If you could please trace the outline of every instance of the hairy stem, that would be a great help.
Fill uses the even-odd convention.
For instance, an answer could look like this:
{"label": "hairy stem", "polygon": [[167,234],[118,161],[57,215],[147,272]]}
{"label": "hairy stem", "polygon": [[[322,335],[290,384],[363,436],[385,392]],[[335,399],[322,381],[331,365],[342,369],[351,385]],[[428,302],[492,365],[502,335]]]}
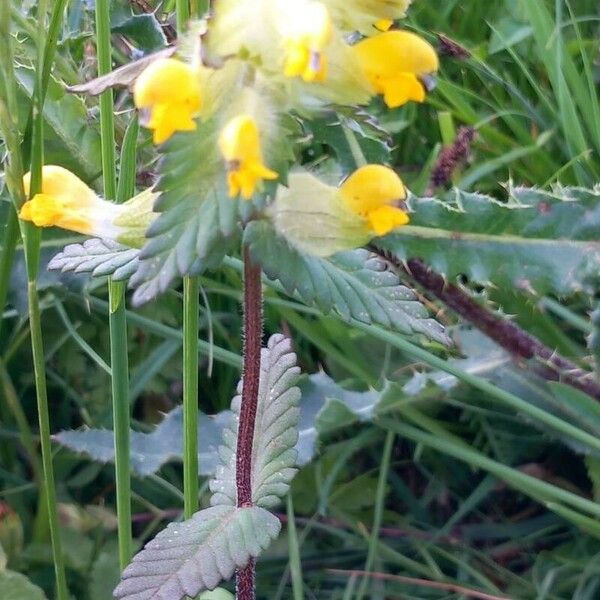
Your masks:
{"label": "hairy stem", "polygon": [[[262,329],[262,303],[261,270],[259,266],[252,263],[248,248],[244,246],[244,342],[242,400],[239,420],[236,459],[237,507],[247,507],[252,505],[252,486],[251,475],[253,442],[259,389]],[[253,559],[245,568],[237,572],[237,600],[253,600],[255,596],[255,563]]]}
{"label": "hairy stem", "polygon": [[[511,354],[522,359],[534,359],[540,363],[543,376],[552,380],[558,380],[582,391],[600,401],[600,385],[596,382],[593,374],[580,368],[547,346],[513,322],[497,315],[475,301],[466,293],[457,286],[446,281],[443,276],[433,270],[420,259],[414,258],[407,261],[405,270],[415,281],[462,317],[467,320]],[[400,266],[399,261],[393,259],[395,266]]]}

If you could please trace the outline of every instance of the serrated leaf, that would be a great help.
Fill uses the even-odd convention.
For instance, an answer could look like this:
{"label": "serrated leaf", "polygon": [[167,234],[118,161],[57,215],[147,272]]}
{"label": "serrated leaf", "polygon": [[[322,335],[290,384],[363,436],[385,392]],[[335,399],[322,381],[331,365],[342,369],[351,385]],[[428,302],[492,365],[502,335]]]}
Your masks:
{"label": "serrated leaf", "polygon": [[543,293],[567,294],[583,289],[583,266],[600,256],[600,191],[575,188],[557,188],[553,193],[529,188],[510,188],[508,202],[500,202],[488,196],[454,190],[445,202],[431,198],[410,198],[409,204],[412,211],[410,225],[376,241],[376,245],[392,253],[401,260],[419,257],[435,270],[450,278],[463,274],[474,282]]}
{"label": "serrated leaf", "polygon": [[162,155],[159,165],[160,179],[156,188],[161,194],[155,204],[154,210],[160,213],[147,232],[148,241],[140,253],[140,265],[131,280],[131,286],[137,288],[133,296],[133,304],[139,305],[149,301],[166,290],[176,277],[188,274],[198,274],[207,268],[215,268],[221,262],[239,231],[240,201],[229,198],[226,191],[222,160],[216,149],[218,125],[216,118],[198,125],[197,131],[177,134],[161,147]]}
{"label": "serrated leaf", "polygon": [[48,270],[59,270],[63,272],[90,273],[94,276],[112,276],[113,280],[120,281],[129,279],[137,269],[138,263],[139,249],[131,248],[110,240],[103,240],[94,238],[87,240],[81,244],[69,244],[48,263]]}
{"label": "serrated leaf", "polygon": [[252,507],[215,506],[198,512],[190,519],[181,523],[171,523],[151,541],[134,558],[131,564],[124,570],[121,582],[114,591],[114,597],[129,600],[178,600],[186,596],[194,597],[202,591],[214,589],[222,580],[230,579],[236,569],[245,567],[252,557],[256,557],[278,536],[281,526],[279,520],[265,509],[256,506]]}
{"label": "serrated leaf", "polygon": [[[268,508],[275,506],[286,493],[296,472],[297,451],[295,447],[298,440],[298,430],[300,390],[295,386],[299,373],[290,339],[278,334],[272,336],[261,353],[261,370],[252,461],[252,500],[256,505]],[[236,448],[243,380],[231,405],[233,413],[232,422],[223,434],[224,443],[219,449],[220,462],[214,478],[210,483],[212,494],[211,505],[235,505],[237,500],[236,485]]]}
{"label": "serrated leaf", "polygon": [[[165,419],[150,433],[131,431],[131,447],[130,462],[132,470],[141,476],[145,476],[155,472],[169,460],[182,458],[183,452],[182,443],[183,419],[181,406],[166,415]],[[54,435],[52,439],[76,452],[83,453],[100,462],[114,462],[114,437],[112,430],[88,429],[79,431],[73,430],[65,430]],[[221,437],[222,432],[230,418],[229,412],[222,412],[212,417],[201,414],[199,418],[199,428],[198,437],[201,450],[199,452],[199,473],[204,476],[214,473],[217,461],[216,453]]]}
{"label": "serrated leaf", "polygon": [[0,573],[0,589],[2,600],[47,600],[43,591],[29,580],[26,576],[16,572],[7,570]]}
{"label": "serrated leaf", "polygon": [[307,305],[316,305],[326,314],[335,311],[346,320],[354,319],[369,324],[374,323],[407,334],[421,334],[447,345],[448,341],[443,326],[431,318],[412,290],[402,285],[397,275],[391,271],[387,262],[364,249],[340,253],[328,258],[317,257],[301,253],[276,234],[269,223],[256,221],[248,224],[243,238],[249,246],[253,259],[261,264],[266,275],[271,279],[278,280],[289,295],[298,295]]}

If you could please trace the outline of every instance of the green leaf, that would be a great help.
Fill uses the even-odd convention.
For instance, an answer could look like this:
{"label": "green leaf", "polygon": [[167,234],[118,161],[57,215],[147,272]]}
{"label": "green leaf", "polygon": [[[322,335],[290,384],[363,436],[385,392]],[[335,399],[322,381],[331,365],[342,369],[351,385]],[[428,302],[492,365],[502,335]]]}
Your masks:
{"label": "green leaf", "polygon": [[0,588],[2,600],[46,600],[45,594],[39,587],[35,585],[26,577],[19,573],[7,570],[0,572]]}
{"label": "green leaf", "polygon": [[[165,463],[173,459],[181,459],[183,452],[182,444],[183,434],[183,418],[181,406],[170,412],[152,433],[132,431],[130,444],[131,448],[130,460],[131,468],[135,473],[144,476],[154,473]],[[66,430],[53,435],[53,440],[76,452],[85,454],[97,461],[105,463],[114,461],[114,436],[111,430],[87,429],[82,431]],[[216,452],[221,436],[222,431],[230,418],[230,412],[226,411],[212,417],[200,414],[198,438],[201,450],[199,452],[199,471],[202,476],[214,473],[217,461]]]}
{"label": "green leaf", "polygon": [[196,131],[175,134],[160,150],[163,154],[159,164],[160,179],[157,188],[161,193],[153,209],[160,214],[147,231],[148,241],[141,251],[139,268],[131,280],[131,286],[137,288],[133,297],[133,304],[139,305],[149,301],[167,289],[175,278],[187,274],[198,274],[207,268],[216,268],[231,248],[240,231],[240,201],[229,198],[226,191],[222,160],[216,149],[216,139],[219,129],[215,118],[198,126]]}
{"label": "green leaf", "polygon": [[[96,126],[90,119],[84,102],[79,98],[66,93],[61,84],[51,77],[49,81],[44,107],[45,129],[45,148],[46,160],[66,167],[88,182],[97,178],[101,172],[101,157],[100,136]],[[33,70],[22,67],[16,70],[16,74],[18,83],[23,92],[30,98],[33,91],[35,80],[35,74]]]}
{"label": "green leaf", "polygon": [[112,600],[112,591],[119,581],[120,570],[118,548],[116,543],[112,543],[105,546],[94,561],[91,568],[90,574],[89,597],[93,600]]}
{"label": "green leaf", "polygon": [[111,240],[103,240],[94,238],[86,240],[83,244],[69,244],[48,263],[48,270],[58,270],[62,272],[89,273],[97,277],[110,275],[116,281],[121,281],[129,279],[137,269],[139,262],[139,250],[125,246]]}
{"label": "green leaf", "polygon": [[[276,506],[289,490],[289,485],[296,472],[295,467],[297,456],[298,429],[300,390],[295,386],[299,373],[290,339],[278,334],[272,336],[261,353],[261,371],[254,439],[252,463],[252,500],[256,505],[268,508]],[[225,505],[235,506],[237,501],[236,482],[236,454],[237,434],[241,404],[242,382],[239,383],[237,393],[232,402],[233,419],[231,424],[223,433],[224,444],[219,449],[220,464],[217,468],[215,478],[209,483],[213,494],[211,501],[212,506]]]}
{"label": "green leaf", "polygon": [[482,284],[545,293],[566,294],[580,290],[583,285],[583,268],[600,255],[600,191],[577,188],[558,188],[552,193],[529,188],[510,188],[507,202],[500,202],[488,196],[453,190],[446,201],[430,198],[411,198],[409,202],[412,224],[376,241],[376,245],[391,253],[401,260],[417,257],[423,259],[435,270],[450,278],[463,274],[471,280]]}
{"label": "green leaf", "polygon": [[402,285],[386,261],[363,249],[339,253],[328,259],[301,253],[276,234],[269,223],[256,221],[248,224],[243,237],[250,248],[253,259],[261,264],[269,279],[278,280],[289,295],[298,296],[308,305],[316,305],[326,314],[335,311],[346,320],[354,319],[369,324],[378,324],[406,334],[422,334],[431,339],[447,344],[448,339],[442,326],[431,318],[412,290]]}
{"label": "green leaf", "polygon": [[231,593],[226,590],[222,588],[216,588],[215,590],[207,592],[200,594],[198,600],[234,600],[235,598]]}
{"label": "green leaf", "polygon": [[364,110],[347,107],[339,107],[336,114],[307,121],[305,125],[312,133],[312,142],[313,150],[321,144],[334,153],[336,161],[346,173],[352,171],[357,167],[356,162],[340,122],[350,128],[356,135],[356,139],[367,162],[380,164],[389,162],[391,144],[389,134],[377,124],[376,120]]}
{"label": "green leaf", "polygon": [[278,536],[281,526],[279,520],[265,509],[256,506],[240,508],[229,506],[215,506],[198,512],[190,519],[181,523],[171,523],[151,541],[134,558],[131,564],[124,570],[121,582],[114,591],[114,597],[129,600],[148,600],[152,598],[178,600],[186,596],[194,597],[201,591],[213,589],[222,581],[230,578],[238,568],[246,566],[252,557],[256,557]]}

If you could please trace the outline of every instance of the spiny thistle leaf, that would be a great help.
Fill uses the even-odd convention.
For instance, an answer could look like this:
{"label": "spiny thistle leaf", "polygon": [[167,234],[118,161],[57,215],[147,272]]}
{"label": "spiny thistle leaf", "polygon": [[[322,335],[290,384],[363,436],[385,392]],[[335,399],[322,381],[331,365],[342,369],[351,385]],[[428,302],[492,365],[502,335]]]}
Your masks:
{"label": "spiny thistle leaf", "polygon": [[170,524],[151,541],[134,557],[132,562],[123,572],[121,582],[114,591],[114,597],[127,600],[179,600],[186,596],[194,598],[202,591],[214,589],[221,581],[229,579],[237,569],[246,566],[252,557],[256,557],[278,536],[281,526],[279,520],[266,510],[257,506],[240,508],[229,506],[216,506],[198,512],[185,522]]}
{"label": "spiny thistle leaf", "polygon": [[139,305],[149,301],[166,290],[175,278],[187,274],[197,274],[208,268],[215,268],[232,246],[232,242],[240,230],[240,202],[227,197],[222,161],[216,147],[217,123],[215,118],[198,126],[196,131],[177,134],[162,147],[163,155],[159,164],[160,179],[156,188],[161,193],[153,209],[160,214],[147,231],[148,241],[140,253],[140,265],[131,280],[131,286],[137,288],[133,297],[133,303]]}
{"label": "spiny thistle leaf", "polygon": [[576,188],[558,188],[551,192],[527,188],[510,188],[508,202],[500,202],[488,196],[453,190],[446,201],[430,198],[411,198],[408,203],[412,211],[410,225],[376,241],[378,246],[404,260],[416,257],[423,259],[435,270],[450,278],[463,274],[479,284],[546,293],[567,294],[582,289],[584,266],[600,256],[600,189],[588,190]]}
{"label": "spiny thistle leaf", "polygon": [[297,294],[306,304],[318,306],[325,314],[335,310],[345,320],[355,319],[365,323],[375,323],[408,334],[421,334],[447,345],[448,339],[442,326],[431,318],[412,290],[400,284],[398,276],[389,269],[385,261],[364,249],[339,253],[329,258],[322,258],[300,253],[275,233],[268,222],[251,222],[245,230],[245,240],[249,245],[254,260],[260,263],[269,278],[280,281],[286,292],[291,295]]}
{"label": "spiny thistle leaf", "polygon": [[[252,466],[252,499],[256,505],[268,508],[275,506],[286,493],[296,472],[297,451],[295,447],[298,440],[298,429],[300,390],[295,385],[300,371],[296,364],[296,357],[291,348],[290,340],[279,334],[272,336],[261,354],[261,372],[254,439]],[[219,448],[220,464],[217,468],[215,479],[209,483],[212,494],[211,505],[235,505],[237,500],[236,485],[236,444],[241,404],[242,381],[239,382],[237,394],[232,401],[233,420],[229,427],[223,432],[224,445]]]}
{"label": "spiny thistle leaf", "polygon": [[129,279],[137,269],[138,263],[139,249],[130,248],[111,240],[103,240],[94,238],[86,240],[83,244],[76,243],[68,245],[59,253],[52,258],[48,265],[48,270],[59,270],[63,272],[90,273],[94,276],[111,276],[116,281],[121,281]]}

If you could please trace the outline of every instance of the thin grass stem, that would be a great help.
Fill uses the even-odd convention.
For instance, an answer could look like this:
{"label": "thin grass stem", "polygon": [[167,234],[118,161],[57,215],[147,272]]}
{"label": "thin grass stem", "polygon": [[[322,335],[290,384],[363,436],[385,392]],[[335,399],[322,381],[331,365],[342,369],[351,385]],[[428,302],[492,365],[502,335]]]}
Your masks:
{"label": "thin grass stem", "polygon": [[198,328],[199,302],[199,284],[197,276],[186,276],[184,280],[183,351],[183,411],[184,427],[184,518],[189,518],[198,510],[198,496],[199,492],[198,475],[199,470],[198,459]]}
{"label": "thin grass stem", "polygon": [[[125,301],[125,285],[121,282],[115,282],[109,279],[109,327],[110,331],[111,379],[115,456],[119,559],[121,569],[128,564],[132,555],[131,510],[130,447],[129,370],[128,361],[127,328]],[[102,93],[100,97],[100,118],[102,166],[104,193],[108,199],[124,200],[124,197],[117,198],[116,159],[114,124],[114,103],[111,89]],[[110,19],[110,4],[108,0],[96,0],[96,40],[99,75],[104,75],[112,70]],[[128,179],[120,187],[120,193],[127,197],[132,191],[132,172],[135,168],[135,159],[132,159],[121,176]],[[135,156],[135,147],[128,144],[127,148],[132,147]]]}

